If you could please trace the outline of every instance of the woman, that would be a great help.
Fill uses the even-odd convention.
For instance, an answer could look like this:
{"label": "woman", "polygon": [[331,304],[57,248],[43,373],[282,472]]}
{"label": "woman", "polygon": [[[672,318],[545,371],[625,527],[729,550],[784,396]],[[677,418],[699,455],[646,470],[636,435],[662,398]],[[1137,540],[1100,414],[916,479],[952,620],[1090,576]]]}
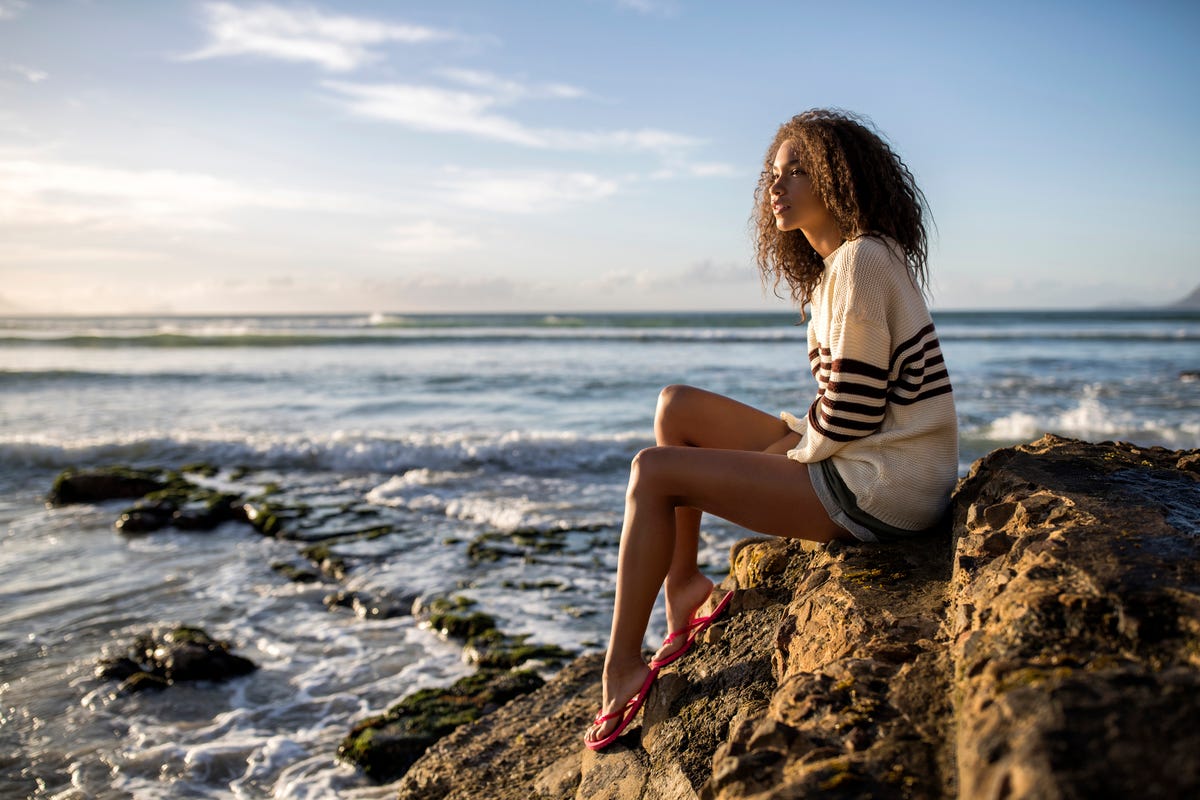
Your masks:
{"label": "woman", "polygon": [[[655,417],[656,446],[639,452],[632,463],[620,549],[613,623],[603,674],[603,707],[584,737],[588,748],[599,749],[616,740],[635,716],[660,668],[685,654],[695,637],[728,604],[728,594],[712,615],[699,615],[714,586],[698,569],[696,555],[701,512],[707,512],[759,533],[825,542],[837,539],[892,541],[932,528],[945,514],[957,472],[957,426],[950,384],[923,292],[927,276],[926,202],[907,167],[883,140],[857,117],[839,112],[812,109],[785,123],[774,137],[756,193],[757,260],[765,280],[786,284],[801,310],[809,304],[808,353],[819,392],[805,416],[773,416],[722,396],[690,387],[670,386],[661,393]],[[664,582],[669,636],[648,666],[640,649],[652,607]]]}

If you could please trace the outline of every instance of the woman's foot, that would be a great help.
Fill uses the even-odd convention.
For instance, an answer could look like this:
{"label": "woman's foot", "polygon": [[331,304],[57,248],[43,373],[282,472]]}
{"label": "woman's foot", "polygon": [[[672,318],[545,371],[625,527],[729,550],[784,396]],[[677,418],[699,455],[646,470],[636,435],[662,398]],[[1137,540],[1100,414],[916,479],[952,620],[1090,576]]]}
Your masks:
{"label": "woman's foot", "polygon": [[655,654],[651,663],[663,662],[687,645],[690,624],[712,592],[715,583],[697,571],[693,576],[681,585],[668,583],[666,590],[666,604],[668,635],[667,640]]}
{"label": "woman's foot", "polygon": [[585,734],[585,744],[592,749],[599,749],[614,740],[633,718],[644,701],[657,670],[652,670],[639,658],[636,663],[625,669],[611,668],[606,663],[603,679],[603,691],[604,701],[599,713]]}

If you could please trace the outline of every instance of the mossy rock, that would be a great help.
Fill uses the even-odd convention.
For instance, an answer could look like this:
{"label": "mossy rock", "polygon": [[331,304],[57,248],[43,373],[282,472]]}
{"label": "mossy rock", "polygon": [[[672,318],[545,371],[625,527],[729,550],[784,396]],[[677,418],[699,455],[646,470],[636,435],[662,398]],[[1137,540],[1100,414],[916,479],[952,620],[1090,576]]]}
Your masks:
{"label": "mossy rock", "polygon": [[275,507],[265,502],[260,503],[248,502],[243,505],[243,512],[246,520],[257,530],[265,536],[275,536],[280,532],[281,526]]}
{"label": "mossy rock", "polygon": [[495,618],[490,615],[482,612],[474,612],[467,614],[462,614],[451,612],[438,612],[431,615],[429,621],[431,627],[445,636],[466,642],[486,632],[496,628]]}
{"label": "mossy rock", "polygon": [[276,562],[271,565],[272,570],[284,577],[288,580],[297,583],[311,583],[319,581],[319,577],[315,571],[286,562]]}
{"label": "mossy rock", "polygon": [[170,630],[143,633],[116,655],[103,658],[97,663],[96,674],[100,679],[122,680],[121,692],[135,691],[144,688],[136,683],[153,680],[164,687],[178,681],[202,680],[221,681],[248,674],[258,668],[256,664],[231,652],[231,646],[226,642],[214,639],[203,629],[193,626],[178,626]]}
{"label": "mossy rock", "polygon": [[125,695],[138,693],[148,690],[160,691],[167,688],[172,684],[168,680],[156,674],[142,671],[137,671],[122,681],[117,690],[118,694]]}
{"label": "mossy rock", "polygon": [[204,477],[215,477],[219,472],[219,468],[211,463],[205,462],[195,462],[184,465],[180,468],[180,472],[200,475]]}
{"label": "mossy rock", "polygon": [[396,781],[434,743],[460,726],[474,721],[511,700],[539,688],[544,682],[535,673],[492,670],[482,670],[443,689],[427,689],[416,692],[389,709],[386,714],[369,718],[357,723],[339,746],[337,757],[360,767],[371,778],[380,782]]}
{"label": "mossy rock", "polygon": [[530,661],[562,662],[572,657],[570,652],[556,645],[546,645],[527,642],[528,635],[509,636],[496,628],[469,639],[465,652],[466,659],[484,669],[511,669]]}
{"label": "mossy rock", "polygon": [[111,466],[103,468],[83,470],[65,470],[57,476],[46,499],[47,505],[58,506],[76,503],[87,503],[141,497],[149,493],[163,489],[167,485],[163,470],[155,469],[139,469],[126,466]]}
{"label": "mossy rock", "polygon": [[113,526],[123,533],[148,533],[166,527],[173,527],[181,530],[202,531],[212,530],[224,522],[246,519],[240,510],[240,499],[237,495],[215,491],[183,482],[173,482],[167,486],[149,493],[131,507],[125,510]]}
{"label": "mossy rock", "polygon": [[328,544],[317,544],[306,547],[301,551],[302,555],[313,563],[323,573],[335,581],[342,581],[349,572],[349,568],[343,558],[334,554]]}
{"label": "mossy rock", "polygon": [[463,595],[456,595],[452,597],[438,597],[432,600],[428,606],[428,610],[432,613],[444,613],[458,610],[462,610],[470,607],[476,605],[476,601]]}

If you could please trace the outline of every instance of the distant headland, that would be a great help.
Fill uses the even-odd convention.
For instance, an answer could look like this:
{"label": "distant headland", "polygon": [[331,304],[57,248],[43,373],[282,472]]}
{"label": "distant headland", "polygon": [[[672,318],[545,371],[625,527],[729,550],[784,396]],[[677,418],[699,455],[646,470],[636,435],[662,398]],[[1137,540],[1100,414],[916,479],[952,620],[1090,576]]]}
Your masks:
{"label": "distant headland", "polygon": [[1167,308],[1178,309],[1200,309],[1200,285],[1198,285],[1189,295],[1175,302],[1168,305]]}

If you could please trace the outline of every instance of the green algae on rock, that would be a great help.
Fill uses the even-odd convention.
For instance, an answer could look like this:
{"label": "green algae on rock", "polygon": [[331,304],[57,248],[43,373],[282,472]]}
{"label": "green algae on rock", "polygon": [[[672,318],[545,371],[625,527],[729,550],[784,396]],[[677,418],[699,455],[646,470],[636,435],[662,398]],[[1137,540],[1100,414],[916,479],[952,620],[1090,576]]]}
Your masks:
{"label": "green algae on rock", "polygon": [[444,689],[425,689],[412,694],[381,715],[358,722],[338,748],[338,758],[358,766],[372,779],[383,782],[399,778],[430,745],[457,728],[482,717],[516,697],[539,688],[544,682],[536,673],[529,671],[481,670]]}
{"label": "green algae on rock", "polygon": [[112,467],[81,470],[64,470],[56,478],[46,499],[47,505],[56,506],[140,497],[166,487],[166,471],[157,469],[140,469],[117,465]]}

